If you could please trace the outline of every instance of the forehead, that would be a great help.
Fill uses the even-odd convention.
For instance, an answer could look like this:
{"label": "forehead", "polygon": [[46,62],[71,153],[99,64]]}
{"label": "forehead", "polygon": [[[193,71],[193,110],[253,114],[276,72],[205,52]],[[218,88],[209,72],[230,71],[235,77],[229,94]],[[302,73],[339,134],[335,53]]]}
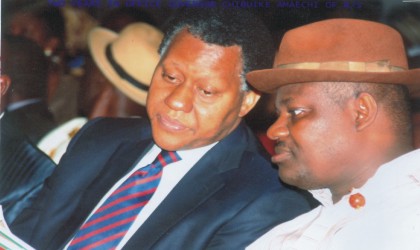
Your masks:
{"label": "forehead", "polygon": [[291,84],[283,86],[278,89],[276,93],[276,102],[284,102],[291,99],[297,99],[301,100],[310,99],[315,96],[319,96],[323,93],[325,92],[324,87],[322,83],[314,82],[310,82],[312,83],[303,83]]}
{"label": "forehead", "polygon": [[198,75],[214,73],[231,76],[232,75],[238,76],[238,75],[242,70],[241,50],[239,46],[230,46],[226,47],[214,44],[209,44],[194,36],[185,29],[177,34],[172,41],[162,59],[164,66],[175,66],[180,69],[193,72]]}

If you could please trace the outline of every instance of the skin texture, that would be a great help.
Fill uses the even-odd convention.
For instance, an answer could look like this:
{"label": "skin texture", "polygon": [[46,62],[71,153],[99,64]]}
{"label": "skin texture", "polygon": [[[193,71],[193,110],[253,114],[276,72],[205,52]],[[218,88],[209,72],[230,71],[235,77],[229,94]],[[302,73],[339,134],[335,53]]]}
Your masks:
{"label": "skin texture", "polygon": [[241,84],[240,75],[242,68],[241,49],[237,46],[224,47],[212,44],[208,44],[190,34],[187,30],[183,30],[175,38],[167,51],[162,57],[155,71],[149,92],[147,103],[147,110],[152,126],[153,138],[158,145],[167,150],[191,149],[211,144],[223,138],[236,128],[245,114],[249,112],[258,100],[260,96],[253,91],[243,92],[240,88]]}
{"label": "skin texture", "polygon": [[278,165],[280,178],[287,183],[305,189],[329,188],[333,195],[333,201],[338,202],[342,196],[350,192],[352,188],[361,186],[372,176],[380,165],[407,150],[391,146],[397,142],[397,137],[391,133],[391,123],[372,96],[364,92],[355,97],[350,97],[341,104],[334,102],[324,90],[323,83],[290,84],[280,88],[277,93],[276,104],[278,115],[277,121],[268,129],[267,134],[269,138],[276,141],[275,154],[272,158],[273,162]]}

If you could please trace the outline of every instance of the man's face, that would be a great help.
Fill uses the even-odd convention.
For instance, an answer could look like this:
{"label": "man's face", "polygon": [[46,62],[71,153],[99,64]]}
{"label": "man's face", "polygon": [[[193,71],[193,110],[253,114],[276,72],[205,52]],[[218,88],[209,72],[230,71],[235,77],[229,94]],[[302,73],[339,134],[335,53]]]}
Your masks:
{"label": "man's face", "polygon": [[353,145],[351,137],[355,130],[353,120],[355,115],[351,110],[350,100],[340,106],[328,97],[327,93],[323,89],[323,83],[305,83],[303,84],[294,84],[281,87],[278,91],[276,101],[276,107],[279,114],[277,121],[268,129],[267,135],[277,142],[275,149],[276,154],[272,157],[272,161],[279,166],[279,175],[284,182],[306,189],[315,189],[327,187],[333,187],[345,183],[351,179],[355,173],[350,172],[356,167],[351,165],[350,159],[357,156],[352,154]]}
{"label": "man's face", "polygon": [[211,44],[207,44],[184,30],[177,35],[174,39],[155,70],[148,96],[147,105],[148,114],[151,121],[154,141],[161,147],[170,150],[190,149],[207,145],[222,139],[226,136],[239,124],[241,119],[255,104],[259,97],[253,91],[245,92],[241,91],[241,83],[240,74],[242,70],[241,49],[237,46],[224,47]]}

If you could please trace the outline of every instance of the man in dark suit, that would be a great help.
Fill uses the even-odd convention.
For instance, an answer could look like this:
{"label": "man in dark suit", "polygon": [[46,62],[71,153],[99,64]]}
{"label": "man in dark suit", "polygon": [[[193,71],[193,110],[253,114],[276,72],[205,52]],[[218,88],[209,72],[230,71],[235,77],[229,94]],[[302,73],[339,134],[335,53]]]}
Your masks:
{"label": "man in dark suit", "polygon": [[[84,126],[72,140],[58,167],[46,184],[39,198],[31,209],[22,214],[12,226],[13,232],[38,249],[77,249],[98,247],[102,249],[116,248],[121,249],[241,249],[275,225],[288,220],[310,209],[308,202],[300,193],[281,185],[255,136],[242,120],[259,99],[259,95],[249,88],[243,75],[250,70],[271,67],[274,53],[269,33],[261,22],[249,13],[236,10],[223,11],[215,9],[207,9],[200,11],[184,10],[181,18],[173,20],[162,42],[160,50],[161,58],[152,79],[147,100],[147,110],[150,121],[134,118],[95,119]],[[137,181],[132,185],[124,185],[135,175],[150,175],[145,166],[164,150],[171,151],[170,156],[179,160],[165,167],[157,189],[130,195],[142,197],[152,192],[150,200],[128,206],[124,205],[111,213],[106,212],[130,198],[125,197],[117,200],[109,201],[139,183],[146,183],[155,176]],[[120,68],[118,62],[128,61],[121,56],[142,58],[129,52],[129,45],[118,40],[107,45],[107,56],[102,58],[109,61],[110,66],[125,84],[135,84],[140,88],[147,88],[145,84],[130,76],[136,67]],[[143,209],[129,218],[123,216],[139,206]],[[150,34],[144,41],[155,39]],[[124,221],[115,218],[119,215]]]}
{"label": "man in dark suit", "polygon": [[47,88],[47,76],[48,64],[41,48],[34,42],[22,37],[5,35],[2,40],[2,71],[6,73],[12,79],[13,83],[10,90],[3,96],[2,102],[6,109],[5,112],[11,125],[17,127],[29,138],[32,143],[37,144],[40,139],[49,131],[56,127],[53,115],[49,110],[46,102]]}
{"label": "man in dark suit", "polygon": [[[55,166],[53,162],[34,145],[32,144],[15,123],[11,121],[12,117],[7,112],[3,113],[5,104],[4,99],[0,98],[1,102],[0,109],[0,205],[2,206],[5,218],[8,223],[11,223],[22,210],[28,206],[36,195],[41,189],[44,181],[52,172]],[[3,67],[0,78],[1,96],[6,96],[7,92],[12,90],[13,80],[8,74],[7,67]],[[11,64],[15,59],[11,53],[3,53],[2,62],[3,66]],[[2,39],[2,48],[4,49],[10,40],[6,39]],[[31,53],[26,56],[31,56]]]}

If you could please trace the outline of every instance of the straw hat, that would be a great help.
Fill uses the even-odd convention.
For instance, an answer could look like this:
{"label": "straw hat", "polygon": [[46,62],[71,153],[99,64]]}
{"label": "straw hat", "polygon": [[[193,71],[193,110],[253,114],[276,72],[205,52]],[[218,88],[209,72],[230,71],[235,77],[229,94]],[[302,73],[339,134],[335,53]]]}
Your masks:
{"label": "straw hat", "polygon": [[299,27],[286,32],[280,44],[279,51],[275,59],[274,68],[254,71],[247,74],[247,80],[257,89],[264,92],[273,93],[278,88],[284,85],[296,83],[329,81],[336,82],[361,82],[395,84],[403,84],[409,87],[412,94],[420,92],[420,69],[408,70],[408,65],[402,38],[397,31],[386,25],[370,21],[342,18],[344,19],[331,19],[317,22]]}
{"label": "straw hat", "polygon": [[123,93],[136,102],[144,106],[146,103],[146,99],[150,83],[156,66],[160,58],[158,51],[159,46],[163,37],[163,33],[156,28],[146,23],[133,23],[124,28],[119,34],[107,29],[98,27],[93,29],[90,33],[88,39],[89,48],[93,58],[100,69],[107,78]]}

